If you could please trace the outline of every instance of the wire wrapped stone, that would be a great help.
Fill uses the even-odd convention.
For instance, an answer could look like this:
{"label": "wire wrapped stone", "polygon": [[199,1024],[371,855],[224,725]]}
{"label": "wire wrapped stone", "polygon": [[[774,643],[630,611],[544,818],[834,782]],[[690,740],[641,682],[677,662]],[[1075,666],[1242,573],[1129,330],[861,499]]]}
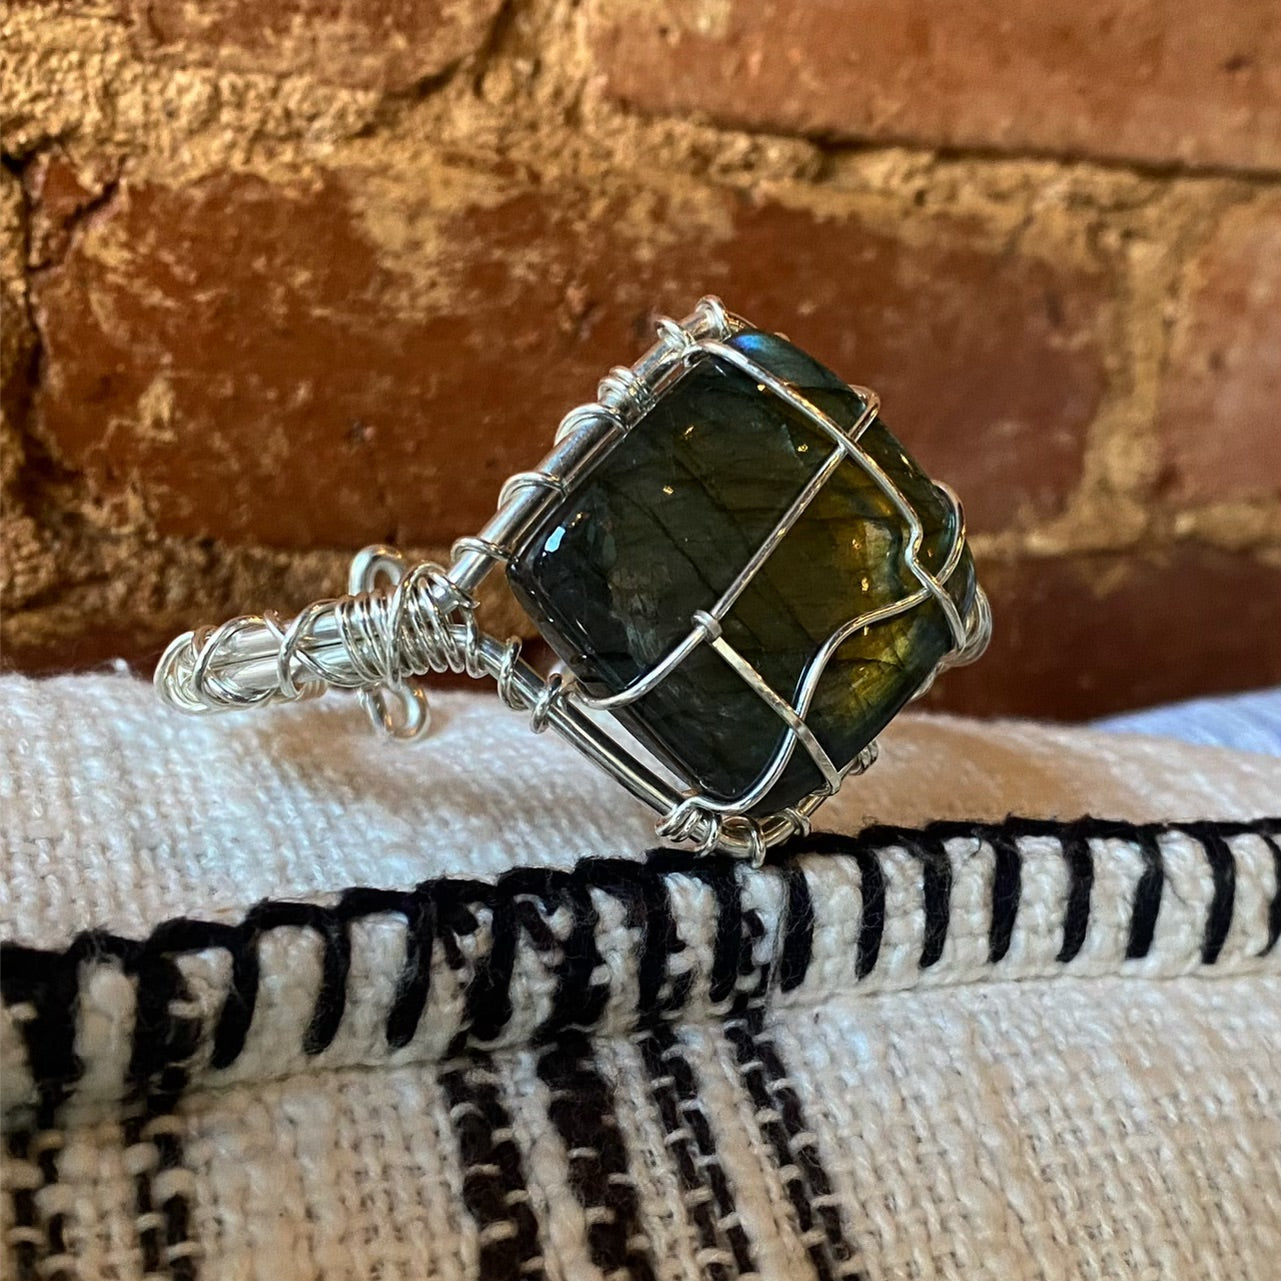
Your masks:
{"label": "wire wrapped stone", "polygon": [[[928,481],[879,421],[876,394],[844,383],[784,339],[761,333],[708,297],[684,321],[658,320],[658,342],[632,366],[615,368],[602,380],[597,401],[567,413],[541,466],[509,478],[492,521],[454,544],[449,565],[409,563],[391,546],[370,546],[353,558],[346,596],[315,602],[286,623],[270,612],[184,633],[168,646],[154,676],[161,698],[179,711],[200,713],[314,698],[328,688],[356,690],[374,726],[398,738],[417,738],[431,725],[424,676],[446,672],[493,678],[503,702],[528,714],[534,731],[553,728],[657,813],[660,836],[761,861],[770,847],[806,831],[821,803],[876,759],[875,733],[908,699],[922,695],[940,669],[978,658],[991,634],[991,610],[974,577],[960,502],[948,487]],[[522,656],[520,640],[490,636],[478,622],[474,589],[495,566],[503,566],[517,595],[569,670],[542,675]],[[659,761],[658,769],[608,729],[617,720]],[[798,578],[808,582],[799,614],[771,606],[795,594]],[[672,537],[644,545],[654,523],[674,522]]]}

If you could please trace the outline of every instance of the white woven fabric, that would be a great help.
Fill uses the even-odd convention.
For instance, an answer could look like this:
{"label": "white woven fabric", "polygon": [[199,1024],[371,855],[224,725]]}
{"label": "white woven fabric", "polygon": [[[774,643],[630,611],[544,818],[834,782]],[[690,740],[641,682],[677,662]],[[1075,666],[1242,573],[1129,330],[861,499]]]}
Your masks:
{"label": "white woven fabric", "polygon": [[1098,728],[1171,737],[1195,744],[1216,745],[1281,756],[1281,687],[1241,694],[1189,700],[1174,704],[1110,717],[1096,722]]}
{"label": "white woven fabric", "polygon": [[1136,1278],[1271,1277],[1281,1252],[1281,824],[1256,821],[1281,812],[1281,760],[1134,736],[907,716],[884,736],[882,762],[821,812],[829,837],[764,870],[670,856],[635,864],[653,842],[651,818],[564,746],[482,696],[441,697],[433,740],[411,749],[374,740],[354,706],[340,702],[194,722],[158,710],[147,687],[122,677],[0,679],[0,936],[4,941],[0,1068],[6,1131],[3,1275],[68,1281],[509,1278]]}
{"label": "white woven fabric", "polygon": [[[0,937],[53,946],[78,928],[101,927],[137,936],[165,917],[182,914],[233,918],[262,897],[313,895],[349,885],[409,886],[440,874],[492,877],[514,865],[568,866],[584,855],[636,856],[655,842],[652,816],[549,732],[538,737],[493,698],[454,693],[434,696],[432,736],[412,747],[376,738],[353,701],[336,699],[270,711],[193,720],[159,707],[147,684],[115,675],[37,681],[0,679],[0,808],[7,874],[0,890]],[[1275,759],[1180,748],[1159,740],[1031,724],[910,715],[898,718],[883,735],[881,761],[820,811],[820,827],[851,832],[871,822],[913,826],[936,819],[997,820],[1010,813],[1069,819],[1088,812],[1129,820],[1234,819],[1281,808],[1281,767]]]}

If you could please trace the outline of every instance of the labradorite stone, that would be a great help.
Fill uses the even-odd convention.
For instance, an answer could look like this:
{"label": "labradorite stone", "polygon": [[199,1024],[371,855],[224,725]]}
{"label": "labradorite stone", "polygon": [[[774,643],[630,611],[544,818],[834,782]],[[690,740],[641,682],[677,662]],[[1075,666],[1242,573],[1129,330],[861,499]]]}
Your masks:
{"label": "labradorite stone", "polygon": [[[510,585],[549,643],[593,696],[618,692],[643,675],[690,631],[693,612],[711,609],[836,445],[817,425],[727,362],[705,357],[680,378],[538,524],[509,568]],[[920,587],[902,561],[907,530],[897,510],[861,466],[843,460],[723,619],[724,636],[783,697],[795,701],[803,672],[819,647],[841,624]],[[777,713],[711,648],[703,643],[654,690],[615,714],[628,730],[688,783],[720,801],[745,793],[766,769],[787,730]],[[951,645],[950,630],[935,600],[849,637],[832,655],[806,720],[837,767],[846,766],[915,693]],[[917,510],[926,532],[919,559],[937,573],[955,533],[950,506],[878,418],[860,436],[860,447],[882,467]],[[832,373],[780,337],[747,330],[731,342],[846,428],[860,418],[862,400]],[[754,812],[765,813],[795,802],[823,781],[807,750],[799,745],[788,767]],[[967,550],[947,586],[964,618],[974,597],[974,568]]]}

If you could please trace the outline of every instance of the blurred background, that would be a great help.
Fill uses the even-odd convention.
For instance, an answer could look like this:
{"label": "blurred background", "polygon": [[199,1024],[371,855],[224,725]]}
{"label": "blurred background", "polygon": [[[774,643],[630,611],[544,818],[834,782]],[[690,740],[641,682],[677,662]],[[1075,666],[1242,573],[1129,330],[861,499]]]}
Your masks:
{"label": "blurred background", "polygon": [[[30,673],[83,668],[120,655],[145,668],[175,631],[250,610],[289,609],[342,590],[351,551],[382,539],[434,556],[487,519],[505,475],[538,462],[561,414],[649,343],[656,313],[684,314],[705,291],[881,393],[886,419],[928,468],[960,490],[997,623],[990,656],[938,683],[932,703],[968,711],[1078,718],[1186,695],[1281,682],[1281,7],[1273,0],[1074,0],[361,0],[13,0],[2,21],[0,283],[3,287],[2,662]],[[497,631],[520,623],[497,583],[487,603]]]}

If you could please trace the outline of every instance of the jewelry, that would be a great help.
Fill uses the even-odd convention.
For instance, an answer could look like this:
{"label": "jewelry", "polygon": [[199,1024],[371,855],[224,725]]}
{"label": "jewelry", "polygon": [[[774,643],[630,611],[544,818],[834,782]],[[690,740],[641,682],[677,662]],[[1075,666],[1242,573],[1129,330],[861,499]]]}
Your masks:
{"label": "jewelry", "polygon": [[[807,830],[817,806],[876,760],[876,733],[944,668],[977,659],[990,637],[991,615],[967,547],[961,505],[949,487],[930,481],[880,422],[875,392],[846,384],[784,338],[755,329],[708,297],[683,322],[661,319],[656,343],[634,366],[614,368],[599,386],[598,400],[568,413],[542,466],[507,480],[495,515],[478,534],[455,542],[450,565],[406,563],[394,548],[368,547],[353,558],[347,596],[312,603],[288,623],[268,612],[177,636],[159,662],[154,682],[166,704],[193,714],[310,698],[331,687],[355,690],[376,726],[399,738],[415,738],[430,725],[423,675],[446,671],[493,678],[505,703],[528,713],[534,731],[553,728],[660,815],[658,835],[760,861],[768,848]],[[565,668],[544,677],[522,656],[519,639],[501,640],[480,629],[474,589],[497,566]]]}

